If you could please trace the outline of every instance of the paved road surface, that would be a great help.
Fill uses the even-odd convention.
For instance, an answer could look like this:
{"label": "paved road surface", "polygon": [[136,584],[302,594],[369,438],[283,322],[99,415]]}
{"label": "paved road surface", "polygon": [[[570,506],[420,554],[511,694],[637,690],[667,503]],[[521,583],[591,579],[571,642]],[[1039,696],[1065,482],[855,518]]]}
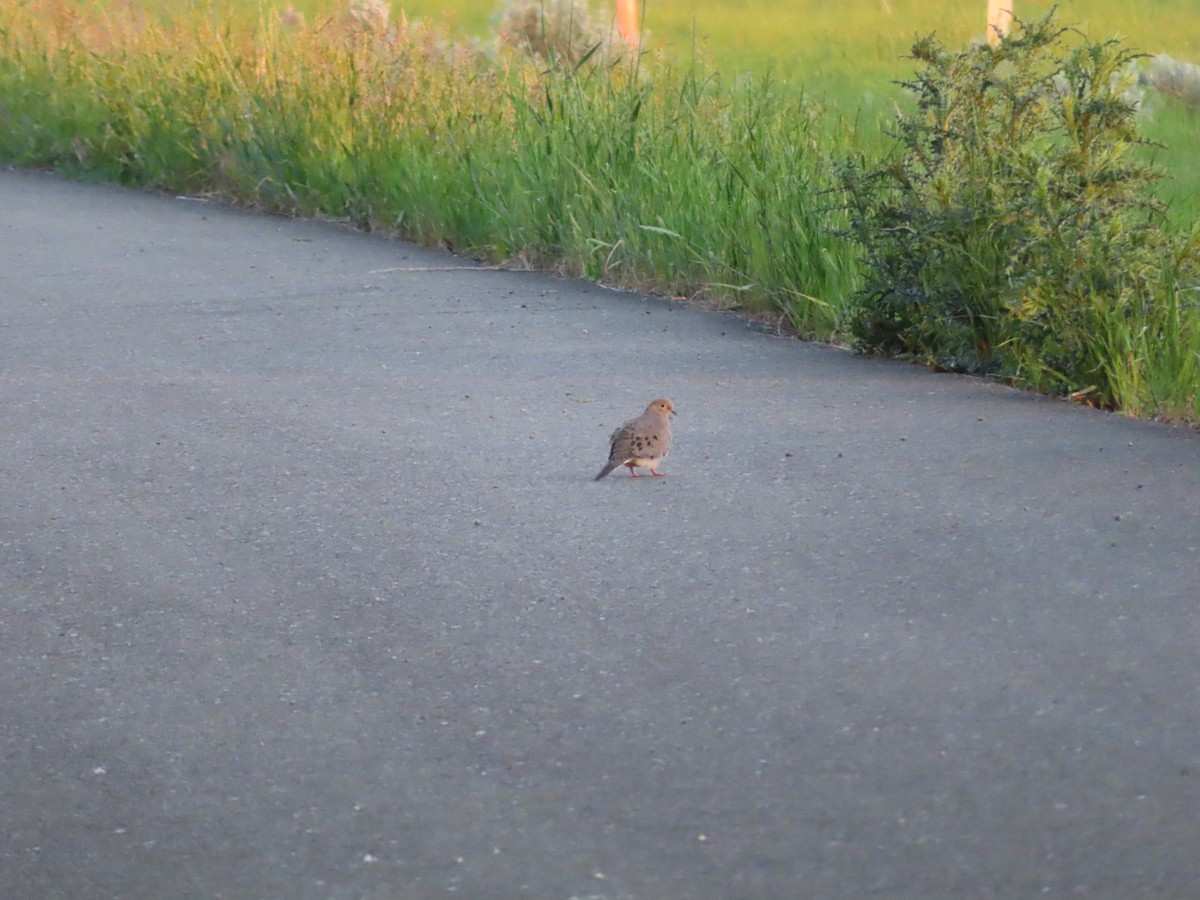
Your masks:
{"label": "paved road surface", "polygon": [[[0,172],[0,896],[7,900],[541,898],[1200,897],[1200,435],[764,334],[733,317],[533,274],[438,269],[467,262],[341,229],[22,172]],[[660,479],[613,476],[594,484],[611,428],[661,394],[677,404],[676,444]]]}

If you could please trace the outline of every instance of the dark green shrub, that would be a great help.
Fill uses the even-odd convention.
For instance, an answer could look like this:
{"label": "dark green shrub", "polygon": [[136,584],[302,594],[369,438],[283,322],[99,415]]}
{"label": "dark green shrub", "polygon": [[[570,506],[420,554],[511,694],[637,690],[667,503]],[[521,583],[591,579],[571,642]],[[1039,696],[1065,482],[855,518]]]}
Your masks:
{"label": "dark green shrub", "polygon": [[1038,21],[1021,23],[1001,44],[948,52],[931,36],[916,41],[912,55],[923,67],[908,87],[916,94],[916,114],[898,119],[897,152],[873,171],[853,161],[843,168],[853,237],[864,249],[868,267],[863,287],[849,304],[843,326],[861,350],[918,357],[945,369],[997,375],[1051,392],[1084,395],[1100,406],[1114,405],[1105,357],[1113,324],[1139,327],[1153,307],[1175,301],[1177,286],[1195,272],[1194,259],[1178,252],[1182,240],[1162,231],[1162,210],[1151,192],[1157,173],[1137,161],[1132,151],[1141,141],[1132,94],[1135,55],[1112,40],[1096,44],[1056,24],[1053,13]]}

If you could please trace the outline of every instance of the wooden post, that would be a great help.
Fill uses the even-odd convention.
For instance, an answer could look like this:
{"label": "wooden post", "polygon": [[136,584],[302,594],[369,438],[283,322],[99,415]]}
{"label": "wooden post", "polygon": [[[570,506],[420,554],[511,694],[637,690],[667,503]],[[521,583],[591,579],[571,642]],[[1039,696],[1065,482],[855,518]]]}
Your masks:
{"label": "wooden post", "polygon": [[632,47],[638,47],[640,39],[639,33],[637,0],[616,0],[616,13],[618,33]]}
{"label": "wooden post", "polygon": [[986,38],[989,45],[996,46],[1009,31],[1013,15],[1013,8],[1016,0],[988,0],[987,25],[987,31]]}

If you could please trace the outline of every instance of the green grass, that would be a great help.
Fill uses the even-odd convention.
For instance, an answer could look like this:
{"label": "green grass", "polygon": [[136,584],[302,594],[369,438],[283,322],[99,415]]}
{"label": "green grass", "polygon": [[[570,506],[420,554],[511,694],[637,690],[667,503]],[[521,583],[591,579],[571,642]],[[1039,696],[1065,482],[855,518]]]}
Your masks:
{"label": "green grass", "polygon": [[[438,0],[407,3],[407,18],[392,10],[392,29],[369,31],[342,7],[293,0],[307,22],[289,26],[272,6],[40,0],[0,0],[0,162],[44,166],[132,185],[215,194],[283,213],[328,215],[494,260],[528,264],[647,290],[705,299],[783,316],[804,335],[836,338],[842,310],[862,277],[860,253],[836,235],[845,225],[835,163],[846,154],[879,152],[881,120],[906,101],[891,81],[912,73],[903,56],[914,33],[936,29],[948,43],[980,36],[982,26],[958,4],[890,0],[890,16],[876,0],[836,4],[807,0],[708,4],[663,0],[646,11],[649,51],[638,59],[597,56],[579,68],[549,66],[497,50],[486,34],[495,13],[490,3],[467,0],[449,17]],[[1200,421],[1200,297],[1186,284],[1157,319],[1117,323],[1106,336],[1123,409]],[[1130,12],[1133,4],[1064,4],[1064,20],[1087,5],[1086,27],[1094,33],[1126,32],[1137,46],[1197,60],[1191,0],[1161,0],[1153,17]],[[1195,162],[1196,117],[1177,104],[1159,104],[1149,133],[1170,146],[1160,157],[1174,176],[1172,222],[1180,228],[1195,221],[1200,203],[1200,165]]]}

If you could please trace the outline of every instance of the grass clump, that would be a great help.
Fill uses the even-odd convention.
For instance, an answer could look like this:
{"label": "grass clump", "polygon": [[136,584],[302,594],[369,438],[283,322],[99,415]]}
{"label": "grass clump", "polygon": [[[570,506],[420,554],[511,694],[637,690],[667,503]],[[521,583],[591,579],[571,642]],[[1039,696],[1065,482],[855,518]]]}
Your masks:
{"label": "grass clump", "polygon": [[611,53],[613,49],[611,30],[594,21],[586,4],[577,0],[511,0],[503,5],[495,18],[494,27],[497,43],[528,54],[548,63],[577,65],[603,47]]}
{"label": "grass clump", "polygon": [[983,45],[949,52],[930,36],[915,43],[912,56],[924,67],[908,86],[917,97],[917,113],[898,121],[898,152],[881,166],[847,165],[842,176],[850,199],[852,235],[866,253],[867,275],[846,312],[846,329],[860,349],[922,358],[943,369],[994,375],[1044,391],[1083,398],[1099,406],[1194,417],[1199,411],[1195,376],[1200,345],[1200,231],[1182,235],[1164,229],[1163,210],[1151,191],[1158,174],[1133,154],[1141,141],[1132,87],[1134,55],[1114,41],[1071,40],[1051,15],[1025,24],[995,48]]}

